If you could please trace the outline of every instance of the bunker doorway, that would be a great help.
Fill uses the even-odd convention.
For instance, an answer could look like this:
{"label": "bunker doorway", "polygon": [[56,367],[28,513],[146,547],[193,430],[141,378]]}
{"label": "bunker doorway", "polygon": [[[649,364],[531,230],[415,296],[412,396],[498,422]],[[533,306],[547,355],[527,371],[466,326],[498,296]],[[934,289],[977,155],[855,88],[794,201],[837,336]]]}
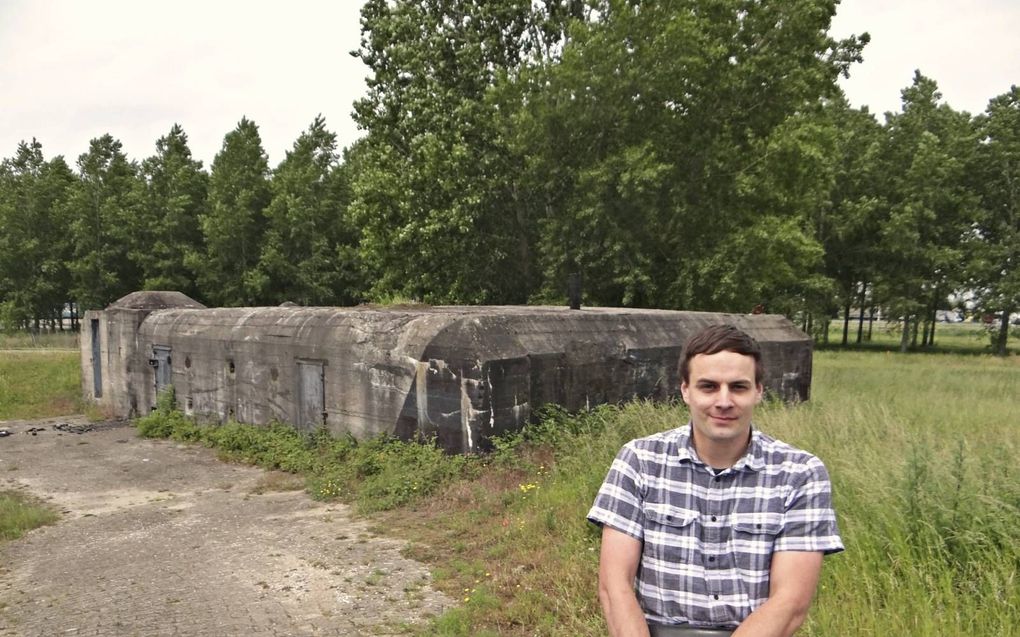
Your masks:
{"label": "bunker doorway", "polygon": [[102,367],[101,348],[100,321],[97,319],[90,319],[91,345],[93,380],[93,396],[96,398],[102,398]]}
{"label": "bunker doorway", "polygon": [[153,357],[150,362],[154,369],[155,377],[154,382],[156,395],[157,397],[172,384],[172,369],[171,348],[166,346],[153,345]]}
{"label": "bunker doorway", "polygon": [[303,431],[314,431],[325,422],[326,416],[324,404],[324,363],[320,361],[307,361],[297,360],[298,372],[298,410],[296,428]]}

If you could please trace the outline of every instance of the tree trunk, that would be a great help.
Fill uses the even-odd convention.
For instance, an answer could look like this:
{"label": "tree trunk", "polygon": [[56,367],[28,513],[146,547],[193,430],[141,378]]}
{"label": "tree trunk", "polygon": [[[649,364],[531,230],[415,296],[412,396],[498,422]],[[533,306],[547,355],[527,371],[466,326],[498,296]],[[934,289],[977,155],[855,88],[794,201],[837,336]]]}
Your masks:
{"label": "tree trunk", "polygon": [[876,314],[876,309],[874,305],[872,305],[869,312],[869,317],[867,337],[867,342],[871,342],[872,338],[872,332]]}
{"label": "tree trunk", "polygon": [[931,324],[931,329],[930,331],[928,345],[934,348],[935,342],[935,335],[937,319],[937,309],[933,309],[930,316]]}
{"label": "tree trunk", "polygon": [[1009,319],[1011,312],[1011,308],[1003,308],[1000,324],[995,345],[995,354],[999,356],[1007,356],[1007,343],[1009,328]]}
{"label": "tree trunk", "polygon": [[844,306],[843,319],[842,346],[845,347],[848,345],[848,339],[851,303],[850,303],[849,296]]}
{"label": "tree trunk", "polygon": [[906,315],[903,320],[903,326],[900,347],[900,352],[904,353],[908,351],[910,342],[911,324],[911,319],[910,315]]}
{"label": "tree trunk", "polygon": [[930,322],[928,318],[926,317],[923,322],[923,326],[922,347],[926,347],[928,345],[929,333],[929,328]]}
{"label": "tree trunk", "polygon": [[866,297],[867,283],[862,284],[862,285],[859,303],[858,330],[857,329],[856,343],[861,345],[863,334],[863,329]]}

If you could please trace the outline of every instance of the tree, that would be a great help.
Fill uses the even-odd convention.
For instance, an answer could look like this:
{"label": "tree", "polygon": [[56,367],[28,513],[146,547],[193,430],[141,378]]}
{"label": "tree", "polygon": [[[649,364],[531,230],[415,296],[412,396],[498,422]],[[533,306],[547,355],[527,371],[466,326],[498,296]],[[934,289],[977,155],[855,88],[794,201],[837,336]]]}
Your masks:
{"label": "tree", "polygon": [[352,171],[352,216],[362,231],[361,250],[374,279],[372,296],[399,294],[439,302],[524,302],[534,287],[533,248],[534,225],[520,187],[523,158],[511,151],[506,134],[508,119],[518,105],[504,100],[520,96],[501,90],[531,58],[551,54],[563,37],[564,24],[584,10],[581,2],[532,2],[528,0],[433,2],[369,0],[362,10],[362,43],[357,55],[369,67],[368,96],[355,104],[355,120],[368,133],[359,148],[356,170]]}
{"label": "tree", "polygon": [[993,350],[1000,355],[1006,355],[1010,316],[1020,308],[1020,88],[1013,86],[1010,91],[991,99],[984,115],[977,119],[981,142],[971,174],[981,199],[981,209],[968,238],[968,280],[977,308],[990,315],[998,314],[999,322],[993,341]]}
{"label": "tree", "polygon": [[89,150],[78,158],[79,179],[70,198],[71,229],[74,259],[71,265],[73,295],[83,309],[100,309],[127,293],[140,289],[142,282],[142,271],[130,255],[141,249],[140,218],[141,184],[137,177],[137,167],[123,155],[121,142],[106,134],[90,141]]}
{"label": "tree", "polygon": [[[824,272],[835,284],[835,301],[843,311],[842,345],[849,342],[850,309],[855,304],[859,307],[857,341],[862,341],[864,312],[873,296],[869,294],[880,262],[875,240],[879,227],[878,213],[882,206],[875,188],[875,174],[884,131],[867,108],[853,109],[842,96],[826,103],[824,112],[828,125],[836,135],[835,170],[829,205],[816,219],[816,234],[825,251]],[[823,316],[831,315],[833,307],[820,308]]]}
{"label": "tree", "polygon": [[288,300],[304,305],[323,305],[353,303],[358,297],[358,291],[351,288],[357,279],[351,263],[341,257],[354,241],[347,214],[348,194],[345,174],[339,170],[335,134],[326,129],[325,121],[320,114],[298,139],[274,172],[272,183],[272,199],[266,211],[268,225],[259,263],[252,278],[259,298],[275,303]]}
{"label": "tree", "polygon": [[176,123],[167,135],[156,141],[156,154],[142,162],[141,173],[145,185],[140,216],[140,232],[144,239],[131,256],[141,267],[143,278],[143,288],[151,290],[177,290],[189,295],[197,295],[193,272],[185,264],[187,255],[202,252],[202,235],[199,219],[205,208],[209,177],[202,171],[202,163],[193,159],[189,148],[186,133]]}
{"label": "tree", "polygon": [[596,20],[575,24],[560,61],[549,65],[534,81],[547,89],[531,93],[520,125],[533,182],[541,185],[544,211],[539,242],[547,293],[553,296],[568,271],[582,270],[590,302],[695,309],[748,310],[760,302],[779,307],[824,285],[823,277],[802,278],[822,257],[810,222],[832,179],[826,152],[832,137],[811,120],[821,97],[834,94],[836,77],[857,59],[867,36],[835,42],[826,35],[834,7],[830,2],[804,0],[788,3],[748,3],[735,1],[639,3],[607,2]]}
{"label": "tree", "polygon": [[262,147],[257,124],[243,117],[235,129],[226,135],[221,149],[212,162],[207,209],[200,217],[204,243],[204,253],[192,253],[187,260],[189,267],[195,272],[203,297],[220,306],[252,305],[257,303],[255,273],[266,223],[264,211],[270,200],[268,159]]}
{"label": "tree", "polygon": [[70,299],[68,265],[69,230],[65,219],[67,199],[75,177],[60,155],[49,162],[44,161],[41,144],[34,139],[29,143],[20,143],[15,157],[0,164],[0,323],[10,327],[32,323],[38,331],[41,320],[59,318],[64,305]]}
{"label": "tree", "polygon": [[962,244],[977,208],[974,193],[967,187],[965,170],[976,147],[974,133],[969,114],[955,111],[943,102],[935,82],[917,71],[911,86],[903,90],[903,113],[887,115],[887,137],[880,168],[883,179],[877,184],[887,205],[883,215],[879,241],[883,264],[877,287],[891,315],[900,317],[903,322],[901,349],[905,351],[916,338],[919,323],[932,324],[936,310],[946,301],[948,294],[962,285],[963,259]]}

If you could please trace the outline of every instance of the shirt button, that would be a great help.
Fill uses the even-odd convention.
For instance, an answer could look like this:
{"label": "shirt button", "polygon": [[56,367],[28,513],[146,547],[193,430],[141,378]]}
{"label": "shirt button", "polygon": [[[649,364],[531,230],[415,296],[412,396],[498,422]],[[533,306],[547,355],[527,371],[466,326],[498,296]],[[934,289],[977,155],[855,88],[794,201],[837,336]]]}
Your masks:
{"label": "shirt button", "polygon": [[715,561],[715,557],[713,556],[709,556],[708,559],[709,562],[713,562]]}
{"label": "shirt button", "polygon": [[711,521],[715,522],[716,520],[717,522],[717,516],[713,516],[715,515],[711,516]]}
{"label": "shirt button", "polygon": [[713,597],[716,601],[717,600],[719,599],[719,595],[718,594],[714,594]]}

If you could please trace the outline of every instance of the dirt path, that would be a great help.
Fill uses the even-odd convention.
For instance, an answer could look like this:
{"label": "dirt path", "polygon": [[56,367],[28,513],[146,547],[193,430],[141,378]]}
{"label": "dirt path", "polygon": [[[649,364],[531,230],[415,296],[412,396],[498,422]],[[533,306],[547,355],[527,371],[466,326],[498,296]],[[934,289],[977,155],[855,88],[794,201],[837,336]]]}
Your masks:
{"label": "dirt path", "polygon": [[79,434],[54,428],[59,424],[83,425],[82,419],[0,422],[12,435],[0,438],[0,489],[19,489],[47,500],[63,514],[57,525],[34,530],[20,540],[0,545],[0,636],[86,635],[90,636],[399,635],[453,604],[431,588],[427,568],[401,556],[402,542],[373,535],[364,522],[353,520],[345,505],[315,503],[296,485],[288,476],[218,461],[211,450],[168,442],[139,439],[128,425],[107,424]]}

